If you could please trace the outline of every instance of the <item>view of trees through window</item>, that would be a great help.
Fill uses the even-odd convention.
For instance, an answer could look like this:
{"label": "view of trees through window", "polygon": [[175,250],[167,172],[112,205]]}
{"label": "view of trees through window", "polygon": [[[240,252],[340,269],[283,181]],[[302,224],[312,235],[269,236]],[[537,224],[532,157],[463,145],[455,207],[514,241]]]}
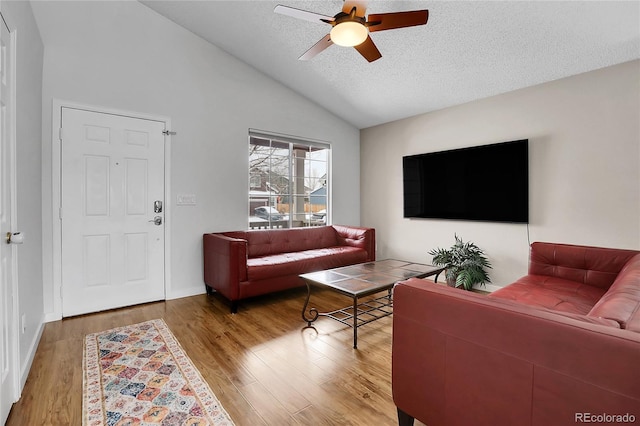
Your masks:
{"label": "view of trees through window", "polygon": [[328,224],[328,168],[330,148],[328,144],[294,140],[290,138],[281,138],[249,135],[249,228],[283,228],[316,226]]}

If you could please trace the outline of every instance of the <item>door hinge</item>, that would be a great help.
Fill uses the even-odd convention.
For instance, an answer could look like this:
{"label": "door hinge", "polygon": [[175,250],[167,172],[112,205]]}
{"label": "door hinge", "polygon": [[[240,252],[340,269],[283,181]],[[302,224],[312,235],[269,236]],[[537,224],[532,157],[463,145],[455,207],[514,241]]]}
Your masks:
{"label": "door hinge", "polygon": [[63,137],[63,128],[59,128],[59,139],[62,143]]}
{"label": "door hinge", "polygon": [[61,208],[59,208],[59,219],[62,219],[63,217],[63,209]]}
{"label": "door hinge", "polygon": [[172,131],[166,130],[165,129],[162,133],[165,135],[176,135],[177,133]]}

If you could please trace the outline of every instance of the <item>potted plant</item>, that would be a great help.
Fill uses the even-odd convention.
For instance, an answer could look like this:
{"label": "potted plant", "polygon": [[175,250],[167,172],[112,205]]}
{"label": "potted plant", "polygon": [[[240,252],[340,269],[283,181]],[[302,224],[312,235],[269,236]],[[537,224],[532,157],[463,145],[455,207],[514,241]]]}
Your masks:
{"label": "potted plant", "polygon": [[466,290],[471,290],[474,284],[483,284],[491,282],[486,270],[491,266],[483,251],[472,242],[464,242],[455,234],[455,243],[451,248],[447,249],[438,248],[430,251],[429,254],[433,256],[432,263],[437,266],[444,266],[446,270],[445,274],[448,285],[463,288]]}

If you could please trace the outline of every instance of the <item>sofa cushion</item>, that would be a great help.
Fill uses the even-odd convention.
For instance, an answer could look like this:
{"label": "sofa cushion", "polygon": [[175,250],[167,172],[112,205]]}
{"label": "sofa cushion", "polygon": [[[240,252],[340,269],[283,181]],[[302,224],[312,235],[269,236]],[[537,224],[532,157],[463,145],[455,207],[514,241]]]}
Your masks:
{"label": "sofa cushion", "polygon": [[563,312],[586,315],[605,293],[605,289],[573,281],[555,277],[538,275],[528,275],[507,286],[490,294],[488,297],[506,299],[536,307],[541,307]]}
{"label": "sofa cushion", "polygon": [[251,258],[275,254],[295,252],[319,248],[324,248],[333,247],[338,245],[337,235],[335,229],[331,226],[320,226],[322,227],[299,228],[267,230],[255,230],[232,232],[226,232],[225,235],[234,238],[238,238],[247,240],[248,250],[248,257]]}
{"label": "sofa cushion", "polygon": [[638,253],[638,251],[562,244],[536,242],[531,245],[531,253],[529,267],[529,275],[551,276],[607,289],[614,281],[625,264]]}
{"label": "sofa cushion", "polygon": [[626,264],[610,288],[588,314],[590,316],[611,319],[617,321],[621,327],[633,331],[640,332],[640,255],[637,255]]}
{"label": "sofa cushion", "polygon": [[277,254],[247,259],[248,277],[248,281],[257,281],[277,277],[291,275],[295,275],[359,263],[366,262],[368,254],[364,249],[348,246],[338,246],[326,248],[316,249],[294,252]]}

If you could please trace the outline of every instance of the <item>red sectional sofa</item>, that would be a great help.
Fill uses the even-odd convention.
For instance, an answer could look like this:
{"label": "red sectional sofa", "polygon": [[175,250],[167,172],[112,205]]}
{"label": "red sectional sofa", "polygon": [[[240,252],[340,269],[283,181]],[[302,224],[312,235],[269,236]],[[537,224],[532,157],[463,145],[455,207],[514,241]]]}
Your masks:
{"label": "red sectional sofa", "polygon": [[640,422],[640,255],[639,251],[534,242],[531,246],[529,273],[514,283],[487,296],[413,279],[397,284],[394,291],[392,386],[400,424],[411,425],[415,417],[429,426],[456,425],[515,425],[556,426],[598,422],[604,424]]}
{"label": "red sectional sofa", "polygon": [[217,291],[230,301],[232,312],[237,312],[238,301],[250,297],[261,295],[304,285],[299,275],[305,273],[371,261],[375,260],[375,229],[368,228],[334,225],[319,227],[210,233],[203,235],[204,279],[208,292]]}

